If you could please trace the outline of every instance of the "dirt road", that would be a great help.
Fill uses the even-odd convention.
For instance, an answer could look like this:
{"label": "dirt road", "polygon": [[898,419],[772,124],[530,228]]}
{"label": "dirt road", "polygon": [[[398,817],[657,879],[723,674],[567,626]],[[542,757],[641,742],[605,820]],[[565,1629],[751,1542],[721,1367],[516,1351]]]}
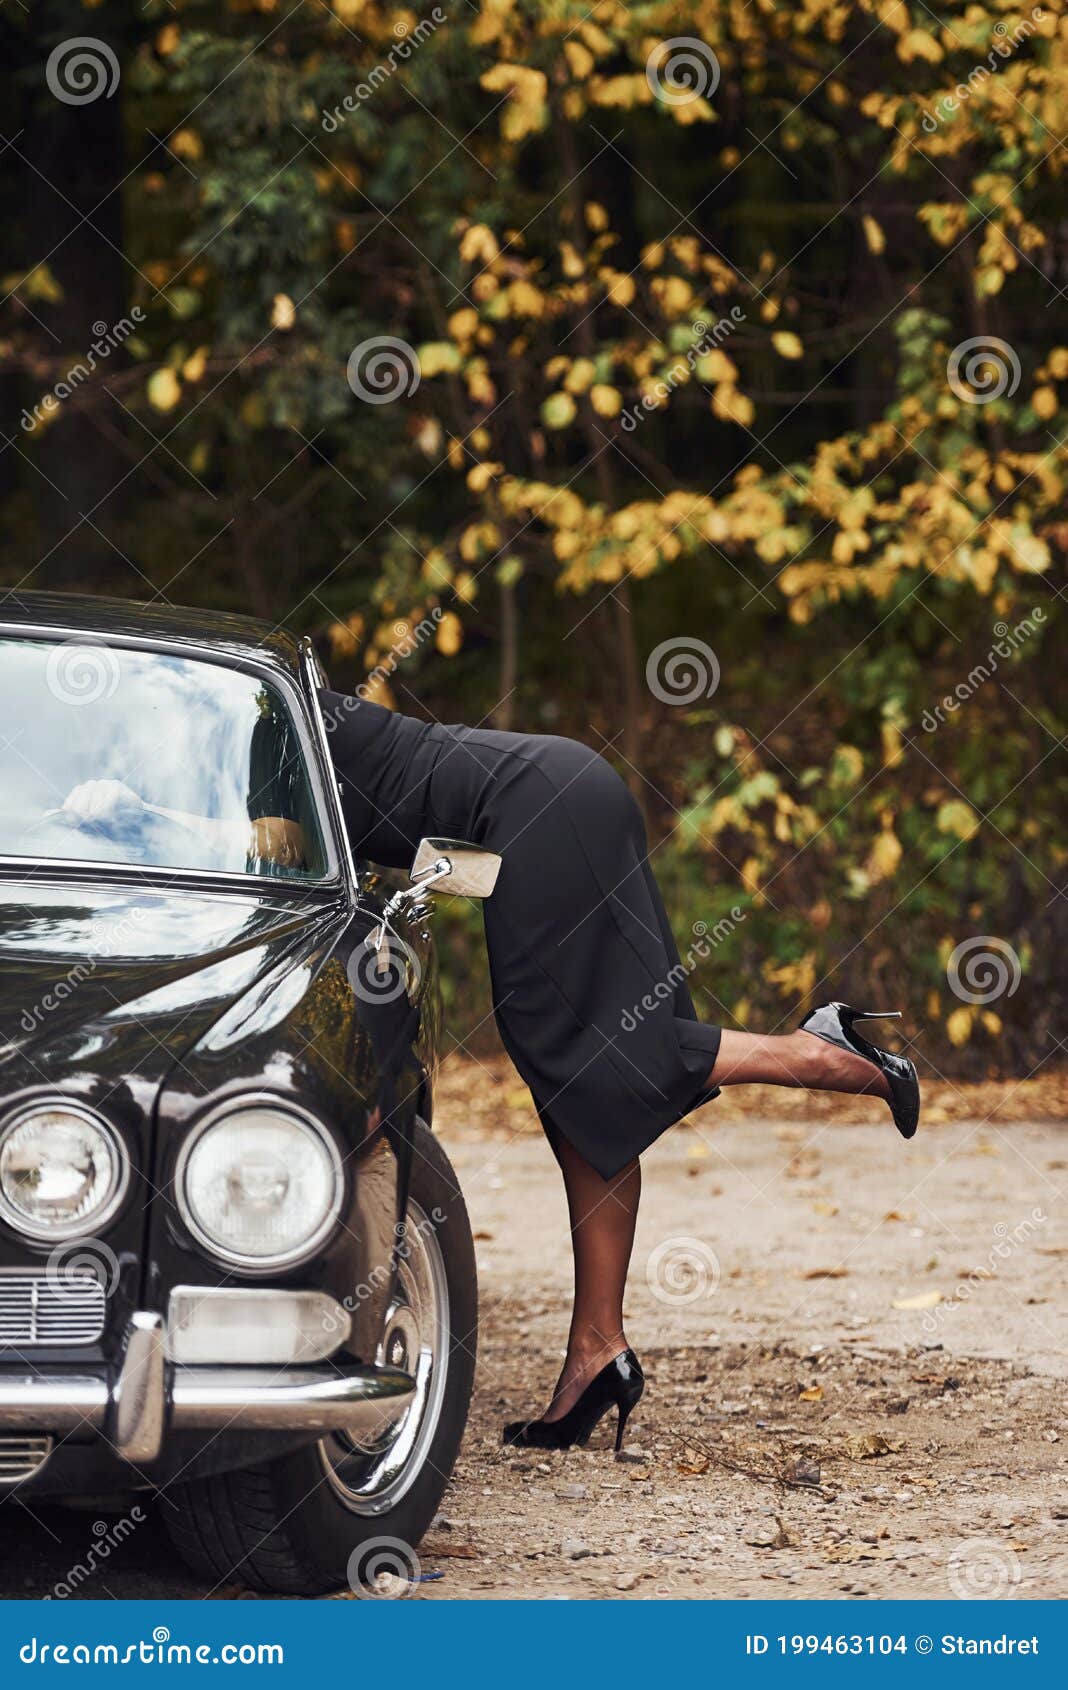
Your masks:
{"label": "dirt road", "polygon": [[[628,1459],[616,1462],[605,1433],[589,1451],[539,1456],[500,1449],[499,1424],[538,1405],[559,1366],[569,1286],[567,1239],[557,1172],[508,1077],[499,1078],[497,1124],[463,1124],[475,1087],[457,1075],[444,1087],[444,1136],[462,1179],[476,1231],[482,1302],[482,1338],[476,1404],[462,1460],[439,1522],[420,1550],[423,1567],[445,1575],[421,1588],[427,1597],[1064,1596],[1068,1593],[1068,1335],[1065,1328],[1064,1099],[1054,1086],[934,1092],[924,1134],[906,1147],[874,1104],[831,1099],[818,1115],[813,1100],[767,1090],[740,1115],[722,1099],[661,1141],[645,1161],[645,1191],[628,1300],[628,1331],[649,1375],[646,1397],[628,1429]],[[1029,1101],[1049,1120],[1019,1119]],[[483,1074],[476,1095],[494,1096]]]}
{"label": "dirt road", "polygon": [[[603,1430],[588,1451],[541,1457],[500,1448],[501,1422],[536,1409],[559,1368],[569,1290],[568,1240],[556,1168],[510,1070],[446,1063],[439,1089],[439,1129],[460,1173],[476,1233],[483,1310],[478,1378],[469,1435],[439,1518],[418,1551],[424,1575],[416,1599],[921,1596],[1064,1597],[1068,1592],[1068,1446],[1064,1194],[1068,1168],[1064,1082],[975,1089],[930,1088],[927,1121],[914,1145],[904,1146],[877,1105],[772,1092],[718,1101],[651,1151],[628,1303],[629,1332],[650,1380],[619,1463]],[[2,1595],[44,1594],[83,1556],[92,1518],[46,1510],[33,1526],[0,1516]],[[162,1533],[147,1522],[77,1594],[197,1596],[201,1589],[175,1562]]]}

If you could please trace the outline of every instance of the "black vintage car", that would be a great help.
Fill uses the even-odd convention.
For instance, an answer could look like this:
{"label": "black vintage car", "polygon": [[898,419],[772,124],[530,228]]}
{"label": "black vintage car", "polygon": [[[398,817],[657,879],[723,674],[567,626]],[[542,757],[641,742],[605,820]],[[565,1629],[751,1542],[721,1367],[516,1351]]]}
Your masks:
{"label": "black vintage car", "polygon": [[472,1380],[477,1322],[474,1258],[466,1210],[447,1159],[431,1132],[431,1072],[440,1020],[425,885],[477,895],[491,887],[496,860],[451,842],[423,842],[409,889],[396,891],[349,854],[317,691],[325,682],[311,646],[246,618],[57,595],[17,594],[0,604],[0,1497],[123,1503],[135,1491],[153,1494],[178,1552],[213,1585],[232,1578],[271,1592],[313,1593],[361,1581],[391,1543],[401,1563],[434,1514],[462,1438]]}

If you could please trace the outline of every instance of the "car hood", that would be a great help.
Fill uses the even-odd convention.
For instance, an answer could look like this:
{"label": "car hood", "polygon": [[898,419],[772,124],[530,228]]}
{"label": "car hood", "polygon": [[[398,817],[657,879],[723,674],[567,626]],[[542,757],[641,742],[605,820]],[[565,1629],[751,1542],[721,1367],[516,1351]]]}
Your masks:
{"label": "car hood", "polygon": [[0,1085],[9,1093],[21,1085],[62,1084],[64,1076],[89,1070],[100,1076],[137,1073],[143,1083],[158,1080],[185,1051],[267,979],[280,991],[290,970],[343,927],[348,915],[343,897],[314,892],[244,889],[209,891],[184,886],[21,879],[0,884]]}

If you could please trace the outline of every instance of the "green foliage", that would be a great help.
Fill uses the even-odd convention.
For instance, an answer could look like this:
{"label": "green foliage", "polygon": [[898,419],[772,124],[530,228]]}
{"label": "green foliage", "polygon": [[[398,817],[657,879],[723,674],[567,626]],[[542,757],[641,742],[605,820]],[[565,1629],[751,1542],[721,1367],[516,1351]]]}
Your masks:
{"label": "green foliage", "polygon": [[[50,421],[10,427],[3,579],[49,581],[70,544],[93,543],[47,490],[93,516],[95,585],[248,609],[317,634],[339,685],[362,682],[399,708],[584,737],[618,761],[642,800],[684,954],[695,922],[721,933],[692,980],[703,1013],[774,1026],[813,994],[888,998],[907,1007],[932,1061],[958,1072],[1028,1067],[1051,1053],[1042,1004],[1064,1001],[1054,970],[1068,930],[1063,884],[1065,777],[1051,659],[1063,614],[1068,348],[1059,332],[1068,21],[1061,8],[966,0],[935,9],[907,0],[653,2],[489,0],[458,8],[343,0],[288,9],[277,0],[169,0],[134,20],[117,7],[54,0],[70,35],[100,33],[122,56],[122,266],[91,273],[12,196],[12,294],[0,322],[10,392],[30,408],[85,350],[88,322],[143,310],[139,329]],[[963,1012],[945,972],[954,945],[983,933],[1013,945],[1025,973],[1016,995]],[[12,127],[63,123],[66,157],[79,149],[83,108],[45,109],[33,22],[3,21],[18,73]],[[676,705],[644,677],[647,653],[684,637],[716,652],[719,685]],[[483,1021],[487,996],[470,917],[447,918],[445,985],[459,1031]],[[92,228],[119,172],[104,162],[81,198]],[[401,348],[378,372],[393,400],[379,404],[369,359],[385,336]],[[92,466],[103,432],[122,462]],[[687,36],[689,71],[663,45]]]}

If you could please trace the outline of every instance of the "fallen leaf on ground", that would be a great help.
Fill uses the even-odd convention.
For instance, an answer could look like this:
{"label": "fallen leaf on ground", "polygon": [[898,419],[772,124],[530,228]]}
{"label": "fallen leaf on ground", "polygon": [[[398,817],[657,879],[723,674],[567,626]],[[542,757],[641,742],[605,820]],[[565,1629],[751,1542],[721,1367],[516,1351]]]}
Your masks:
{"label": "fallen leaf on ground", "polygon": [[849,1438],[839,1446],[840,1453],[853,1460],[873,1458],[896,1452],[903,1447],[903,1440],[899,1439],[890,1440],[878,1433],[869,1433]]}
{"label": "fallen leaf on ground", "polygon": [[909,1296],[892,1299],[892,1307],[896,1310],[916,1311],[929,1309],[935,1307],[943,1301],[943,1294],[936,1290],[931,1290]]}
{"label": "fallen leaf on ground", "polygon": [[804,1280],[833,1279],[848,1277],[848,1270],[843,1265],[816,1268],[805,1271],[801,1276]]}
{"label": "fallen leaf on ground", "polygon": [[676,1471],[683,1475],[694,1476],[700,1475],[706,1472],[710,1465],[709,1457],[688,1448],[683,1451],[682,1459],[676,1464]]}
{"label": "fallen leaf on ground", "polygon": [[799,1400],[804,1401],[811,1401],[815,1402],[822,1401],[824,1393],[821,1385],[817,1384],[803,1389],[799,1394]]}
{"label": "fallen leaf on ground", "polygon": [[839,1204],[822,1200],[818,1200],[813,1203],[813,1208],[814,1212],[821,1215],[833,1217],[839,1213]]}

